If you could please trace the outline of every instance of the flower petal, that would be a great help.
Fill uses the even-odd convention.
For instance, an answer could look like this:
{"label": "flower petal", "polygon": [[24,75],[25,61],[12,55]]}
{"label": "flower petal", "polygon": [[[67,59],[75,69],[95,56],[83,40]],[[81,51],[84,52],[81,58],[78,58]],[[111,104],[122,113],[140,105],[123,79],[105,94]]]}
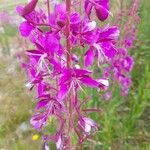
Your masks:
{"label": "flower petal", "polygon": [[29,36],[31,32],[34,28],[31,24],[26,21],[25,21],[21,23],[19,27],[19,30],[22,36],[24,37],[28,37]]}
{"label": "flower petal", "polygon": [[91,74],[92,72],[88,70],[80,69],[76,69],[74,70],[75,72],[77,77],[80,77]]}
{"label": "flower petal", "polygon": [[36,107],[36,109],[40,109],[44,107],[48,104],[49,100],[45,99],[40,101],[39,101]]}
{"label": "flower petal", "polygon": [[88,67],[93,64],[95,54],[93,49],[91,47],[86,53],[84,59],[84,66],[87,67]]}
{"label": "flower petal", "polygon": [[88,76],[84,76],[83,78],[79,79],[82,83],[89,87],[96,88],[98,88],[99,83],[95,80]]}
{"label": "flower petal", "polygon": [[86,23],[82,30],[83,33],[89,32],[94,30],[96,27],[96,22],[95,21],[91,21],[91,22]]}
{"label": "flower petal", "polygon": [[107,89],[109,85],[109,83],[108,79],[104,78],[97,79],[98,83],[99,81],[99,86],[100,88]]}
{"label": "flower petal", "polygon": [[112,58],[116,55],[117,51],[114,47],[114,45],[110,42],[104,42],[102,43],[101,44],[101,48],[104,54],[107,58]]}
{"label": "flower petal", "polygon": [[92,7],[93,7],[91,3],[90,4],[88,0],[85,0],[84,7],[86,13],[89,19],[90,18],[91,10],[92,12]]}
{"label": "flower petal", "polygon": [[116,40],[118,37],[120,33],[120,32],[116,26],[111,26],[113,27],[108,27],[101,30],[103,31],[100,31],[99,36],[99,41],[102,40],[106,40],[104,41],[109,40]]}
{"label": "flower petal", "polygon": [[105,21],[108,17],[110,12],[109,11],[109,3],[108,5],[109,1],[110,0],[99,0],[101,1],[97,2],[97,5],[95,5],[96,14],[100,21]]}
{"label": "flower petal", "polygon": [[70,83],[69,85],[67,84],[61,84],[60,89],[58,92],[57,97],[58,100],[63,100],[66,96],[68,94],[70,87]]}
{"label": "flower petal", "polygon": [[31,0],[31,2],[30,2],[23,8],[22,12],[22,16],[26,15],[32,12],[35,8],[37,4],[38,0]]}
{"label": "flower petal", "polygon": [[42,128],[43,126],[43,124],[44,126],[47,120],[47,116],[42,114],[38,114],[34,115],[31,119],[30,122],[34,128],[38,130]]}

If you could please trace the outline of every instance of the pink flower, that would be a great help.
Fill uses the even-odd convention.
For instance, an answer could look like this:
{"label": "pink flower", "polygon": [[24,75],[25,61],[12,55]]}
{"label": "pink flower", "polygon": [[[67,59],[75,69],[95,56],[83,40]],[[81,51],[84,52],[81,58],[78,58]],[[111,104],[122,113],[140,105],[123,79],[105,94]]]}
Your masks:
{"label": "pink flower", "polygon": [[93,128],[94,130],[97,126],[95,122],[91,119],[86,117],[80,117],[78,122],[80,126],[81,126],[85,133],[90,133]]}
{"label": "pink flower", "polygon": [[71,89],[71,88],[75,89],[77,87],[81,88],[81,84],[83,84],[87,86],[87,87],[96,88],[100,88],[107,87],[108,85],[107,79],[106,78],[106,82],[102,79],[92,79],[90,76],[91,72],[87,70],[81,69],[65,69],[62,74],[59,84],[60,85],[60,89],[59,89],[57,97],[59,100],[63,100]]}
{"label": "pink flower", "polygon": [[115,47],[115,44],[114,44],[119,35],[119,31],[117,27],[113,26],[114,27],[108,27],[101,30],[100,29],[97,31],[98,37],[96,37],[96,42],[92,44],[85,54],[84,63],[87,68],[88,66],[92,65],[93,61],[94,61],[94,57],[97,56],[99,62],[103,62],[104,58],[107,59],[113,58],[116,55],[117,51]]}
{"label": "pink flower", "polygon": [[[60,27],[61,29],[65,26],[66,20],[66,7],[64,3],[61,4],[56,4],[54,10],[54,12],[50,14],[49,19],[49,23],[52,25],[57,25],[59,29]],[[70,16],[70,20],[71,28],[76,28],[76,25],[79,24],[80,20],[80,16],[78,12],[72,12]]]}
{"label": "pink flower", "polygon": [[37,130],[40,130],[46,123],[48,118],[46,114],[37,114],[35,115],[34,115],[30,121],[31,125]]}
{"label": "pink flower", "polygon": [[[127,94],[131,83],[129,73],[132,69],[133,65],[133,58],[128,55],[126,49],[118,49],[116,48],[119,31],[116,26],[108,27],[110,26],[105,26],[102,28],[97,27],[96,21],[91,20],[90,16],[94,8],[97,16],[101,22],[108,18],[109,13],[109,0],[85,0],[84,6],[85,10],[85,14],[82,17],[75,7],[71,7],[74,2],[68,1],[54,5],[54,10],[50,8],[52,3],[46,2],[48,11],[39,10],[35,10],[38,0],[32,0],[23,7],[19,5],[16,9],[19,15],[23,17],[26,21],[23,21],[20,25],[19,30],[22,36],[28,38],[32,44],[32,49],[26,51],[27,55],[27,59],[22,59],[19,57],[22,67],[26,70],[28,77],[28,81],[26,85],[30,90],[34,89],[36,92],[36,102],[35,113],[31,119],[31,124],[36,130],[40,130],[48,125],[50,117],[54,116],[56,122],[54,127],[57,131],[52,135],[45,135],[43,149],[48,150],[48,142],[52,141],[55,142],[57,150],[67,149],[71,149],[70,145],[72,133],[76,133],[79,138],[79,143],[83,142],[91,133],[91,131],[96,129],[97,127],[96,123],[91,119],[89,117],[87,112],[98,112],[102,110],[95,108],[83,109],[82,107],[89,99],[89,97],[81,102],[79,99],[80,92],[84,92],[84,87],[105,90],[107,90],[109,86],[109,78],[118,82],[119,82],[123,95]],[[91,71],[94,66],[90,67],[96,60],[100,68],[100,63],[103,65],[101,69],[104,74],[102,78],[94,78],[95,74]],[[79,134],[76,128],[80,126],[79,130],[83,129],[84,133]],[[105,98],[111,98],[108,93]],[[91,70],[86,70],[89,66]],[[84,58],[84,64],[82,61]]]}

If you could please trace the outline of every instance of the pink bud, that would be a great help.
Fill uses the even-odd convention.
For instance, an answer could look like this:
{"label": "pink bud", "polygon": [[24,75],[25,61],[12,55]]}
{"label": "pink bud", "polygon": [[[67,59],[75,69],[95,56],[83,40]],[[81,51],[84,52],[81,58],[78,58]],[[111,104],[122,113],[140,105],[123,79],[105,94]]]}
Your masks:
{"label": "pink bud", "polygon": [[32,12],[35,8],[38,1],[39,0],[33,0],[27,4],[23,9],[21,15],[24,16]]}

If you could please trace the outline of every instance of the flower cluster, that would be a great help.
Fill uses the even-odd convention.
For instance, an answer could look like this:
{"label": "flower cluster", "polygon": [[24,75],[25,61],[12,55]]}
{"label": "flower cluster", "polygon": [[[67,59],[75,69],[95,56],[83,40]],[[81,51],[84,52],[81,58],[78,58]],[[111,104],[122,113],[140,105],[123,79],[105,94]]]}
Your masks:
{"label": "flower cluster", "polygon": [[[74,132],[78,137],[78,143],[81,144],[90,136],[93,131],[97,130],[99,126],[85,112],[96,112],[101,111],[97,108],[88,108],[83,110],[82,106],[90,99],[89,96],[85,99],[81,101],[79,98],[79,92],[84,92],[84,87],[94,88],[96,89],[107,90],[109,85],[108,76],[106,75],[109,71],[105,75],[104,77],[94,78],[92,68],[94,62],[99,68],[103,64],[107,64],[112,63],[118,67],[118,73],[124,65],[124,70],[131,70],[132,66],[132,58],[128,57],[124,51],[117,48],[117,40],[120,32],[116,26],[111,26],[97,27],[95,22],[92,18],[92,12],[96,14],[97,18],[101,21],[105,21],[108,17],[110,13],[109,10],[109,0],[84,0],[84,15],[76,11],[72,5],[71,0],[66,0],[66,4],[64,3],[55,4],[53,12],[50,12],[50,2],[47,0],[48,15],[42,10],[37,10],[36,7],[39,0],[32,0],[24,6],[18,6],[17,9],[18,14],[24,18],[24,21],[20,24],[19,29],[21,35],[32,42],[33,46],[31,49],[26,51],[28,57],[24,60],[19,57],[21,62],[22,67],[26,70],[29,82],[25,85],[31,90],[34,88],[37,92],[37,103],[35,111],[35,115],[31,118],[31,123],[36,130],[42,130],[45,126],[49,125],[49,119],[54,116],[57,123],[55,127],[57,131],[54,135],[46,135],[44,138],[44,149],[48,150],[48,145],[49,141],[54,141],[56,144],[56,149],[61,150],[66,149],[71,150],[73,146],[71,141]],[[130,80],[125,84],[124,82],[125,78],[117,73],[125,88]],[[122,55],[118,61],[121,66],[115,61],[114,61],[118,54]]]}
{"label": "flower cluster", "polygon": [[[123,7],[117,15],[115,21],[113,21],[113,24],[116,24],[119,28],[123,29],[121,31],[121,35],[118,40],[118,47],[122,47],[118,49],[118,53],[109,64],[109,66],[105,67],[104,70],[104,76],[113,80],[111,81],[116,81],[113,83],[119,83],[121,89],[121,93],[124,97],[125,96],[127,95],[132,82],[130,73],[131,73],[134,63],[134,58],[129,54],[129,50],[134,48],[135,47],[134,43],[137,38],[137,27],[140,20],[138,13],[140,1],[139,0],[135,0],[130,3],[130,9],[126,8],[126,7],[123,3],[123,1],[120,2],[122,2],[121,6]],[[106,96],[106,100],[110,98],[112,94],[112,91],[110,91],[103,96],[107,95]],[[107,94],[110,93],[111,93],[111,94]]]}

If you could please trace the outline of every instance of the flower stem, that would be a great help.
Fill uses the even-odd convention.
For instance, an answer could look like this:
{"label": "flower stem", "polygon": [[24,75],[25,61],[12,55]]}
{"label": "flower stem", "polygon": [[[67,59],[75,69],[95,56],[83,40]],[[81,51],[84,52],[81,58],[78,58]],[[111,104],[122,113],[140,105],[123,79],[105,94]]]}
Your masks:
{"label": "flower stem", "polygon": [[50,21],[50,0],[47,0],[47,4],[48,16],[48,20],[50,23],[49,19]]}
{"label": "flower stem", "polygon": [[[66,0],[66,10],[67,14],[66,21],[66,47],[67,55],[66,53],[67,57],[66,55],[67,59],[67,67],[70,68],[71,68],[71,48],[70,33],[70,21],[71,5],[71,0]],[[68,149],[71,149],[71,138],[72,122],[72,97],[71,92],[68,96],[68,109],[69,113],[68,122],[68,129],[67,133],[68,135],[67,134],[68,138]]]}
{"label": "flower stem", "polygon": [[70,19],[71,5],[71,0],[66,0],[66,10],[67,14],[66,27],[66,43],[67,57],[67,67],[70,68],[71,66],[71,49],[70,34]]}

